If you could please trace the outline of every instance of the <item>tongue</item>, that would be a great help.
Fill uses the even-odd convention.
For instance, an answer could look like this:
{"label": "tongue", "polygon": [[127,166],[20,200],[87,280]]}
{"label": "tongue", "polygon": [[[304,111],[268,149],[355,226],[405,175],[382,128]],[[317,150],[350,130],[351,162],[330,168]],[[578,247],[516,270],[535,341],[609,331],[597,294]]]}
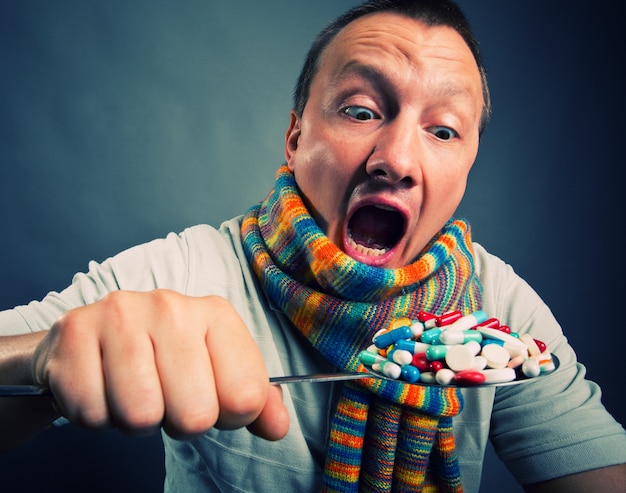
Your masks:
{"label": "tongue", "polygon": [[398,232],[398,220],[399,216],[396,212],[385,210],[371,206],[360,208],[352,217],[349,226],[352,239],[358,244],[372,248],[384,249],[392,247],[397,240]]}

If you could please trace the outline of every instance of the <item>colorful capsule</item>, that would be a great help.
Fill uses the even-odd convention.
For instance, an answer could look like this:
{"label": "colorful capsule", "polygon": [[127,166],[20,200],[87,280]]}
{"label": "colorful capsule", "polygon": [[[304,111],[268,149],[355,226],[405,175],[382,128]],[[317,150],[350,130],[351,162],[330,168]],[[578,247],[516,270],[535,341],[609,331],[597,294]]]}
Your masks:
{"label": "colorful capsule", "polygon": [[435,322],[437,327],[441,327],[449,325],[456,321],[462,317],[462,312],[458,310],[453,310],[455,311],[450,311],[443,314],[437,317]]}
{"label": "colorful capsule", "polygon": [[436,375],[434,372],[428,371],[420,373],[420,381],[424,383],[430,384],[437,383],[436,379]]}
{"label": "colorful capsule", "polygon": [[496,318],[491,317],[493,318],[489,318],[477,325],[477,327],[497,328],[500,327],[500,321]]}
{"label": "colorful capsule", "polygon": [[431,361],[436,360],[440,360],[444,359],[448,349],[453,346],[439,345],[433,345],[427,349],[426,354],[427,359]]}
{"label": "colorful capsule", "polygon": [[555,369],[555,364],[545,344],[527,334],[518,334],[495,318],[490,318],[480,309],[464,317],[459,310],[453,310],[439,316],[421,311],[415,320],[405,318],[396,320],[375,334],[372,345],[359,354],[359,360],[366,366],[392,379],[401,379],[408,383],[423,382],[464,386],[485,384],[504,383],[520,378],[531,378]]}
{"label": "colorful capsule", "polygon": [[374,364],[372,367],[373,370],[381,373],[389,378],[396,380],[400,378],[401,374],[401,370],[400,366],[390,361],[386,360],[379,363]]}
{"label": "colorful capsule", "polygon": [[413,338],[418,339],[426,329],[425,324],[421,322],[418,320],[412,322],[410,326]]}
{"label": "colorful capsule", "polygon": [[424,342],[409,340],[401,340],[397,341],[394,347],[397,349],[399,349],[411,352],[413,354],[415,354],[426,351],[430,345]]}
{"label": "colorful capsule", "polygon": [[410,327],[406,326],[402,326],[395,329],[388,331],[377,336],[373,341],[376,347],[381,348],[385,348],[391,345],[400,340],[410,338],[412,334]]}
{"label": "colorful capsule", "polygon": [[430,362],[430,371],[435,374],[444,368],[444,366],[443,362],[439,360],[435,360]]}
{"label": "colorful capsule", "polygon": [[377,363],[380,363],[386,359],[382,356],[376,353],[366,350],[359,352],[359,361],[364,365],[370,367]]}
{"label": "colorful capsule", "polygon": [[452,383],[455,376],[455,372],[450,369],[446,368],[442,368],[442,369],[438,371],[435,375],[436,381],[441,385],[449,385]]}
{"label": "colorful capsule", "polygon": [[438,328],[434,328],[426,331],[422,334],[420,340],[424,343],[431,345],[440,343],[439,337],[442,332],[442,330]]}
{"label": "colorful capsule", "polygon": [[469,330],[483,322],[488,319],[486,313],[481,310],[479,310],[467,315],[459,318],[450,324],[446,325],[446,330]]}
{"label": "colorful capsule", "polygon": [[478,343],[482,342],[483,338],[481,333],[476,330],[453,330],[449,328],[444,331],[442,331],[439,337],[439,341],[443,344],[449,345],[462,344],[466,343],[470,341],[475,341]]}
{"label": "colorful capsule", "polygon": [[401,366],[411,364],[413,357],[413,353],[402,349],[398,349],[396,344],[392,350],[388,351],[387,355],[387,359]]}
{"label": "colorful capsule", "polygon": [[436,324],[436,319],[437,319],[436,315],[424,311],[420,311],[417,315],[417,319],[424,324],[426,329],[434,328]]}
{"label": "colorful capsule", "polygon": [[413,359],[411,364],[417,368],[422,372],[426,372],[431,370],[430,363],[426,356],[426,352],[421,352],[413,355]]}
{"label": "colorful capsule", "polygon": [[401,367],[401,373],[402,379],[410,383],[414,383],[418,381],[420,377],[420,373],[419,369],[414,366],[410,365],[405,365]]}
{"label": "colorful capsule", "polygon": [[556,367],[552,358],[550,354],[549,353],[545,353],[540,356],[539,360],[539,364],[541,373],[546,373],[554,370]]}
{"label": "colorful capsule", "polygon": [[547,349],[547,345],[542,341],[535,339],[533,339],[536,344],[538,347],[541,353],[545,353]]}
{"label": "colorful capsule", "polygon": [[484,383],[486,378],[484,374],[480,371],[470,370],[465,370],[457,372],[454,378],[454,383],[460,386],[469,386],[478,385]]}
{"label": "colorful capsule", "polygon": [[526,344],[513,336],[499,330],[485,327],[477,327],[477,331],[478,331],[482,334],[484,338],[498,340],[510,345],[519,347],[525,350],[527,350]]}

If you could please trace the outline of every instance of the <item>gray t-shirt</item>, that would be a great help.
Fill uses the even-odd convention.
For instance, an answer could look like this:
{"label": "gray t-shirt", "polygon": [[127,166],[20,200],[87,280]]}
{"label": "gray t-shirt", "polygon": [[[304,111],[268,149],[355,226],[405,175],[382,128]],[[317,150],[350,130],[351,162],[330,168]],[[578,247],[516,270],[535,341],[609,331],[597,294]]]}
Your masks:
{"label": "gray t-shirt", "polygon": [[[483,287],[483,310],[520,333],[528,332],[535,338],[545,342],[560,361],[560,369],[551,376],[519,385],[498,388],[464,389],[465,408],[454,420],[454,431],[465,491],[478,492],[486,444],[491,440],[498,455],[521,484],[528,484],[590,469],[626,462],[626,433],[602,406],[598,385],[584,379],[585,372],[549,309],[532,289],[506,264],[475,242],[476,268]],[[87,273],[77,274],[69,287],[60,293],[51,293],[41,301],[0,313],[0,335],[16,334],[47,329],[65,310],[93,302],[118,289],[142,291],[165,287],[191,296],[219,295],[229,299],[247,324],[263,352],[270,375],[309,373],[332,370],[263,295],[245,259],[239,234],[240,217],[224,223],[218,230],[204,224],[130,249],[99,264],[91,262]],[[285,402],[292,417],[288,436],[275,443],[256,438],[246,430],[227,431],[211,430],[202,437],[191,441],[176,441],[163,434],[166,453],[166,475],[165,488],[166,492],[213,491],[271,493],[282,491],[315,492],[319,490],[330,423],[341,384],[283,385]],[[245,358],[234,348],[227,348],[235,357]]]}

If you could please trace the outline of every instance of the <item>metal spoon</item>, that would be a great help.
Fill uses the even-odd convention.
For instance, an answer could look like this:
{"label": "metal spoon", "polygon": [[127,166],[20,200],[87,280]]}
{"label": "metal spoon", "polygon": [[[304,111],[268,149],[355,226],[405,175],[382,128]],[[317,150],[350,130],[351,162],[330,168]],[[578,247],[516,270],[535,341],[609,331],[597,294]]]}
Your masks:
{"label": "metal spoon", "polygon": [[[367,372],[351,372],[319,373],[299,375],[271,377],[269,383],[278,384],[287,384],[304,382],[317,383],[351,380],[365,378],[369,378],[392,379],[382,374],[366,368]],[[48,387],[41,385],[0,385],[0,397],[33,396],[51,396],[52,394]],[[552,353],[552,358],[555,368],[549,372],[543,373],[539,377],[531,378],[522,378],[507,382],[487,384],[479,384],[469,387],[463,388],[475,388],[494,387],[514,385],[539,379],[552,373],[559,367],[559,359]],[[442,386],[437,383],[417,382],[409,385],[436,386]]]}
{"label": "metal spoon", "polygon": [[[269,379],[272,384],[286,384],[304,382],[326,382],[352,380],[363,378],[388,378],[381,374],[360,372],[340,372],[336,373],[320,373],[299,375],[272,377]],[[52,394],[48,387],[41,385],[0,385],[0,397],[33,396],[51,396]]]}

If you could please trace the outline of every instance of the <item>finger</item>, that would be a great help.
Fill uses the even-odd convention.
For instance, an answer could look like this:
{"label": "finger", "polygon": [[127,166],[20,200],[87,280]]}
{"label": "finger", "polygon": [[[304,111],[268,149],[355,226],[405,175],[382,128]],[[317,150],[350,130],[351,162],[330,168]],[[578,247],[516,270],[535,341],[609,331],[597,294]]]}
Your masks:
{"label": "finger", "polygon": [[37,349],[35,356],[34,371],[36,380],[49,386],[56,402],[56,406],[65,417],[77,425],[92,429],[108,429],[111,425],[105,394],[105,387],[100,356],[100,347],[98,339],[94,334],[88,310],[78,309],[67,313],[56,322]]}
{"label": "finger", "polygon": [[230,304],[224,300],[216,299],[212,304],[213,317],[207,332],[206,339],[210,354],[219,405],[219,417],[215,427],[222,429],[235,429],[248,425],[256,419],[264,408],[270,385],[264,360],[256,342],[243,321]]}
{"label": "finger", "polygon": [[[201,434],[212,427],[217,420],[219,411],[219,403],[216,395],[211,366],[206,348],[203,340],[173,343],[162,350],[157,350],[157,365],[164,397],[165,413],[163,426],[166,432],[175,439],[188,439]],[[163,345],[164,341],[160,341],[159,346]]]}
{"label": "finger", "polygon": [[153,340],[156,358],[156,365],[163,393],[165,412],[163,427],[167,434],[176,439],[187,439],[201,434],[212,427],[218,419],[219,405],[209,353],[206,343],[207,318],[201,298],[186,298],[168,295],[159,301],[161,305],[174,303],[163,313],[169,313],[168,319],[162,321],[159,330],[155,332]]}
{"label": "finger", "polygon": [[103,367],[107,401],[112,420],[119,429],[128,434],[138,436],[152,434],[159,430],[162,422],[165,408],[162,390],[156,366],[153,345],[146,329],[136,325],[132,327],[111,327],[103,334],[101,343]]}
{"label": "finger", "polygon": [[283,395],[282,388],[277,385],[271,385],[269,389],[268,396],[265,406],[256,420],[247,426],[248,430],[255,435],[270,441],[275,441],[284,438],[288,431],[290,421],[288,411],[283,402]]}

